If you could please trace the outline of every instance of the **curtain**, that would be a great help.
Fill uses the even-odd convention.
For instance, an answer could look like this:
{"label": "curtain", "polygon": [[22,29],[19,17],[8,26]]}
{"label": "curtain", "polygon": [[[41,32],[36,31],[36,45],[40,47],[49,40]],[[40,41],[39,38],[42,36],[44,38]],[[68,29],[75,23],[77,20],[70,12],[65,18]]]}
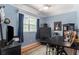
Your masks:
{"label": "curtain", "polygon": [[37,28],[36,39],[39,39],[39,30],[40,26],[39,25],[40,19],[37,19]]}
{"label": "curtain", "polygon": [[23,36],[23,23],[24,15],[20,13],[19,14],[19,23],[18,34],[20,40],[19,41],[19,42],[23,42],[24,41]]}

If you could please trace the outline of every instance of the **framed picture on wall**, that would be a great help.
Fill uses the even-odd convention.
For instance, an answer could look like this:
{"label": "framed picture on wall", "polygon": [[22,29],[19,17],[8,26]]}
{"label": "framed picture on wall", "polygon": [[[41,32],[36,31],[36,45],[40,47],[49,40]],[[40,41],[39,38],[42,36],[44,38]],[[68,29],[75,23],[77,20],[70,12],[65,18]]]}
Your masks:
{"label": "framed picture on wall", "polygon": [[54,31],[61,31],[62,27],[62,25],[61,21],[57,22],[54,22]]}

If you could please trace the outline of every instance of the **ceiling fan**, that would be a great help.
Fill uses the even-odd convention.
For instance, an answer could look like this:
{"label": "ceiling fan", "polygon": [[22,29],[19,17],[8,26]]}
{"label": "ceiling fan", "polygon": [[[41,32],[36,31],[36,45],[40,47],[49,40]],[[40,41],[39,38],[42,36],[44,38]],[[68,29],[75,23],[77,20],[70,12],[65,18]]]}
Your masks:
{"label": "ceiling fan", "polygon": [[47,10],[51,7],[53,6],[49,4],[44,4],[42,9],[41,7],[39,10],[39,11],[46,10]]}

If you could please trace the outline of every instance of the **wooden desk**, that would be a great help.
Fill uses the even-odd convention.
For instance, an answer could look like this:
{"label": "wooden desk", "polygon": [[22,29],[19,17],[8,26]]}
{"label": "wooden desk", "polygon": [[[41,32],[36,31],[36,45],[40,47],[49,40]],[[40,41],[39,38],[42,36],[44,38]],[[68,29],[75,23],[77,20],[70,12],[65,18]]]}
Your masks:
{"label": "wooden desk", "polygon": [[[63,37],[59,36],[56,38],[57,37],[50,38],[52,39],[47,41],[47,42],[49,45],[53,45],[59,47],[63,47],[61,50],[63,51],[59,53],[65,52],[64,47],[71,48],[77,50],[79,50],[79,47],[78,46],[74,47],[72,47],[73,43],[74,42],[65,42],[63,41]],[[76,43],[75,42],[75,44],[76,44]],[[58,49],[57,48],[57,50],[58,50]],[[57,53],[58,53],[58,52],[57,51]],[[67,54],[67,53],[66,52],[66,54]]]}
{"label": "wooden desk", "polygon": [[13,43],[7,46],[1,47],[0,48],[0,55],[21,55],[21,43],[15,42],[13,42]]}

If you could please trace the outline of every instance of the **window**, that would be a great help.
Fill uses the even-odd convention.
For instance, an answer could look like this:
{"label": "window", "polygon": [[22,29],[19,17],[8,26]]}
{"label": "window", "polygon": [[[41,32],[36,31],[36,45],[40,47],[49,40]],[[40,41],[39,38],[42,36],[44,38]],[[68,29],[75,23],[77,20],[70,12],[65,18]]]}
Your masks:
{"label": "window", "polygon": [[37,27],[37,21],[35,17],[31,16],[29,16],[25,15],[24,18],[24,24],[23,22],[24,25],[23,26],[24,32],[36,32],[37,28],[36,25]]}

